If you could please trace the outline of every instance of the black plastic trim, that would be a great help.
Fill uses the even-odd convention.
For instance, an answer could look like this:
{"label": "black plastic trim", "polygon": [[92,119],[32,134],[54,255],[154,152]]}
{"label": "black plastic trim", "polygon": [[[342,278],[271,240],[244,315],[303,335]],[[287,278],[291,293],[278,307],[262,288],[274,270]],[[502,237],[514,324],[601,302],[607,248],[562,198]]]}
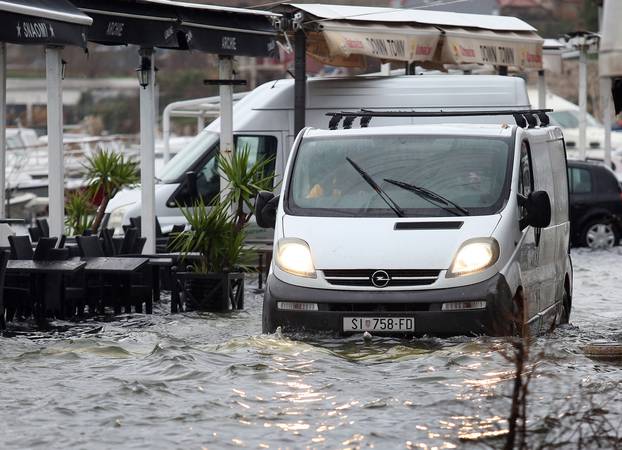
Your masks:
{"label": "black plastic trim", "polygon": [[459,221],[439,221],[437,222],[399,222],[395,223],[394,230],[435,230],[456,229],[460,229],[465,222]]}

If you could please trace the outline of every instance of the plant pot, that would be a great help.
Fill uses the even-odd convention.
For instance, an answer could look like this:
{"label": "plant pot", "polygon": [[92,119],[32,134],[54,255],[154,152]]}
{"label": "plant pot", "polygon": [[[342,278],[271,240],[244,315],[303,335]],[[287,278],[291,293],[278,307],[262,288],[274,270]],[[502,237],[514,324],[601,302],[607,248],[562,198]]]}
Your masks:
{"label": "plant pot", "polygon": [[244,297],[244,274],[240,272],[218,273],[210,273],[206,274],[191,272],[179,272],[177,275],[183,290],[186,310],[195,310],[213,312],[223,312],[233,310],[243,309]]}

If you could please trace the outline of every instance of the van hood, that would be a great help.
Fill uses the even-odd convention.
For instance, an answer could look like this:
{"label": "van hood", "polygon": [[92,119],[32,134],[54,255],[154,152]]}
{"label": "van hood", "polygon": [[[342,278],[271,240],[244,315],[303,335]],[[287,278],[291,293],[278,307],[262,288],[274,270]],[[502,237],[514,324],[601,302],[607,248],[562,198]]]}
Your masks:
{"label": "van hood", "polygon": [[[320,270],[341,269],[428,269],[441,270],[448,269],[452,262],[454,256],[465,240],[491,236],[502,216],[497,214],[489,216],[465,217],[417,218],[352,218],[284,216],[283,221],[283,229],[284,237],[298,238],[307,242],[310,247],[315,267]],[[394,229],[397,223],[415,223],[427,229]],[[462,221],[461,228],[431,229],[439,224],[454,224]]]}

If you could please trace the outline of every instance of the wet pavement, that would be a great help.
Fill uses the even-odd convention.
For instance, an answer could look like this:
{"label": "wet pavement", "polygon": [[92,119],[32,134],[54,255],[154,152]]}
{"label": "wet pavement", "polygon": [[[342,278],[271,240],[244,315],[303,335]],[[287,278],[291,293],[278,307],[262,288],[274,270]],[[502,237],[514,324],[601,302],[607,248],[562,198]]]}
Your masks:
{"label": "wet pavement", "polygon": [[[83,323],[56,334],[32,332],[0,339],[0,448],[151,448],[156,449],[191,448],[501,448],[508,413],[513,366],[498,352],[509,347],[502,339],[479,337],[400,339],[376,338],[366,343],[360,335],[345,339],[332,337],[261,335],[261,296],[249,285],[245,311],[224,315],[189,313],[171,315],[165,302],[151,315],[118,316],[114,321]],[[571,324],[536,340],[531,352],[535,370],[528,399],[530,447],[576,448],[580,440],[586,448],[596,448],[596,441],[587,438],[598,433],[605,449],[620,445],[603,439],[622,423],[622,363],[591,360],[580,349],[586,344],[599,340],[622,341],[622,250],[607,251],[574,250],[575,292]]]}

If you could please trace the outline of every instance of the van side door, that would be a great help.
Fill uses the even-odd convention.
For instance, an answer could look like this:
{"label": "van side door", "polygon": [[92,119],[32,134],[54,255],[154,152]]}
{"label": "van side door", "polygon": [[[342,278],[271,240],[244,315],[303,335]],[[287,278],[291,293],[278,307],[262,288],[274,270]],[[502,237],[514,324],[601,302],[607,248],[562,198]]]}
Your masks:
{"label": "van side door", "polygon": [[[560,305],[563,300],[565,285],[565,278],[569,251],[570,235],[569,206],[569,192],[568,173],[564,143],[563,138],[548,141],[548,149],[550,156],[554,194],[551,206],[551,226],[555,226],[555,237],[556,241],[555,256],[555,270],[556,272],[554,284],[554,303]],[[548,326],[552,326],[556,316],[557,308],[552,309],[545,318]]]}
{"label": "van side door", "polygon": [[[537,276],[537,269],[539,262],[539,250],[538,246],[539,242],[536,242],[536,231],[532,226],[527,226],[522,232],[523,236],[521,246],[519,252],[519,262],[522,278],[524,319],[529,325],[530,332],[534,335],[539,331],[539,327],[538,314],[540,310],[539,305],[539,292]],[[518,185],[518,193],[527,198],[534,190],[534,179],[533,175],[531,151],[529,146],[526,141],[522,141],[520,151]],[[519,206],[519,219],[522,220],[528,215],[525,207]]]}
{"label": "van side door", "polygon": [[[555,183],[550,151],[552,143],[541,139],[530,140],[535,191],[547,191],[551,204],[551,221],[548,227],[535,229],[536,239],[536,244],[538,248],[538,263],[536,269],[537,274],[535,278],[538,291],[539,312],[542,316],[541,326],[546,325],[546,320],[556,312],[554,307],[557,297],[557,282],[558,278],[556,260],[558,243],[557,236],[558,227],[565,225],[556,222],[560,215],[555,213],[559,207],[554,184]],[[566,182],[562,172],[561,179]],[[565,165],[560,168],[565,172]]]}

